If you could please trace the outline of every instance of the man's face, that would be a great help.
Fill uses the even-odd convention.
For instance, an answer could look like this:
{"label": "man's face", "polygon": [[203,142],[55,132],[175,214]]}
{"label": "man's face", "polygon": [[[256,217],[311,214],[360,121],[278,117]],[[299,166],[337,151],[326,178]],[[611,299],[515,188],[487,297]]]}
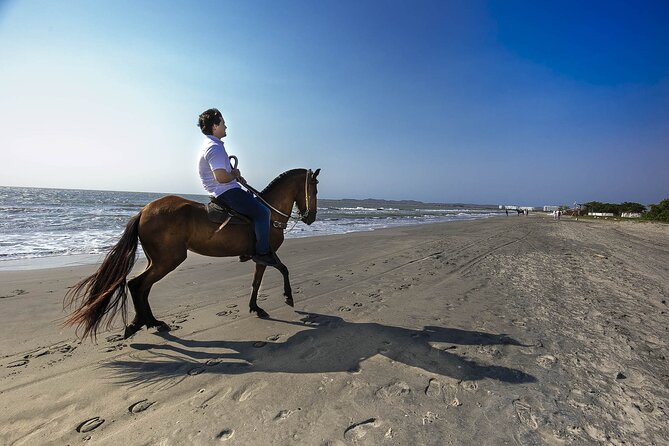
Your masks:
{"label": "man's face", "polygon": [[225,121],[222,117],[221,120],[219,124],[214,124],[212,128],[212,135],[220,139],[226,136],[226,132],[227,128],[225,124]]}

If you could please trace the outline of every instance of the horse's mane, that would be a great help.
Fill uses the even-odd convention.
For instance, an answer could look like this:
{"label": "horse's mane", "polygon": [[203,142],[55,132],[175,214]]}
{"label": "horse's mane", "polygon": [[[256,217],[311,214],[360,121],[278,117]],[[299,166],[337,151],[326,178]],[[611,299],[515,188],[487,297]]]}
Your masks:
{"label": "horse's mane", "polygon": [[304,174],[307,170],[303,168],[295,168],[297,169],[292,169],[282,173],[269,183],[261,192],[262,196],[263,195],[270,191],[274,186],[280,182],[285,178],[294,176],[300,174]]}

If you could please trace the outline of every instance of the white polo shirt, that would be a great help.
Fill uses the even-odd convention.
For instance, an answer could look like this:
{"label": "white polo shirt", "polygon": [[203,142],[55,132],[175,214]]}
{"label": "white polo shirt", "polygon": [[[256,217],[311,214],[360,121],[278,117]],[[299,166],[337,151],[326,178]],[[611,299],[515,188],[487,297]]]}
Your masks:
{"label": "white polo shirt", "polygon": [[216,169],[223,169],[230,173],[232,169],[227,153],[221,140],[212,135],[205,135],[200,152],[198,165],[200,178],[205,189],[211,196],[216,197],[231,189],[240,187],[239,183],[235,180],[225,183],[219,183],[216,179],[213,172]]}

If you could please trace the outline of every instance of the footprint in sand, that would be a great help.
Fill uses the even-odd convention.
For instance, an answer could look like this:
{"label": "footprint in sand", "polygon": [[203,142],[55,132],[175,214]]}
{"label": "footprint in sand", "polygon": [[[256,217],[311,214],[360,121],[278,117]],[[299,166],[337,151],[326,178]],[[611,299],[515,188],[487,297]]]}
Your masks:
{"label": "footprint in sand", "polygon": [[6,295],[0,296],[0,300],[2,298],[9,298],[18,296],[23,295],[29,293],[25,290],[21,289],[16,289]]}
{"label": "footprint in sand", "polygon": [[123,349],[126,345],[124,344],[116,344],[118,345],[108,346],[101,349],[102,352],[110,352],[119,351]]}
{"label": "footprint in sand", "polygon": [[281,334],[274,334],[276,335],[271,335],[266,338],[269,342],[270,341],[274,342],[279,340],[281,336]]}
{"label": "footprint in sand", "polygon": [[497,348],[493,346],[483,345],[484,346],[479,346],[477,349],[478,353],[479,353],[490,356],[496,358],[503,356],[503,353]]}
{"label": "footprint in sand", "polygon": [[51,352],[67,353],[71,352],[76,349],[76,346],[74,346],[67,344],[60,344],[55,346],[51,347]]}
{"label": "footprint in sand", "polygon": [[428,385],[425,389],[425,393],[427,397],[432,398],[436,398],[440,396],[441,394],[441,386],[439,382],[435,379],[430,379]]}
{"label": "footprint in sand", "polygon": [[341,312],[346,312],[351,311],[351,308],[346,306],[342,306],[337,309]]}
{"label": "footprint in sand", "polygon": [[645,413],[650,413],[654,411],[654,406],[650,401],[643,399],[641,400],[633,403],[633,406],[638,410]]}
{"label": "footprint in sand", "polygon": [[549,369],[557,362],[557,360],[554,356],[550,355],[545,355],[538,357],[536,360],[539,365],[544,368]]}
{"label": "footprint in sand", "polygon": [[375,392],[375,396],[384,398],[403,397],[408,395],[411,393],[411,389],[409,385],[402,381],[396,381],[380,388]]}
{"label": "footprint in sand", "polygon": [[288,418],[293,412],[292,410],[282,410],[274,417],[274,421],[282,421]]}
{"label": "footprint in sand", "polygon": [[472,381],[462,381],[460,384],[464,389],[468,391],[473,392],[478,390],[478,385],[476,382]]}
{"label": "footprint in sand", "polygon": [[256,348],[261,348],[267,345],[267,342],[263,341],[256,341],[258,342],[254,342],[253,347]]}
{"label": "footprint in sand", "polygon": [[521,422],[527,426],[532,429],[538,429],[538,424],[536,418],[532,413],[531,406],[521,400],[514,400],[513,404],[517,414]]}
{"label": "footprint in sand", "polygon": [[107,342],[112,343],[124,340],[123,335],[119,334],[116,335],[112,335],[105,338]]}
{"label": "footprint in sand", "polygon": [[222,360],[217,358],[213,358],[208,360],[207,360],[205,364],[207,366],[215,366],[221,363],[222,361]]}
{"label": "footprint in sand", "polygon": [[188,372],[187,371],[188,375],[193,376],[197,375],[205,371],[205,367],[199,366],[201,367],[197,367],[190,369]]}
{"label": "footprint in sand", "polygon": [[379,426],[380,422],[375,418],[369,418],[369,419],[350,425],[344,432],[344,439],[351,441],[356,441],[362,439],[371,429]]}
{"label": "footprint in sand", "polygon": [[238,311],[240,310],[234,309],[230,310],[226,310],[216,313],[217,316],[230,316],[240,312]]}
{"label": "footprint in sand", "polygon": [[137,402],[128,407],[128,411],[131,413],[135,414],[140,413],[146,410],[156,402],[149,402],[149,401],[145,399]]}
{"label": "footprint in sand", "polygon": [[428,411],[422,418],[422,423],[423,425],[430,424],[434,423],[438,418],[439,420],[439,415],[435,413]]}
{"label": "footprint in sand", "polygon": [[23,360],[18,360],[8,363],[6,367],[9,368],[19,367],[27,365],[30,362],[26,359],[21,359]]}
{"label": "footprint in sand", "polygon": [[85,421],[81,423],[77,426],[76,431],[80,433],[86,433],[94,430],[103,424],[105,420],[99,417],[95,417]]}
{"label": "footprint in sand", "polygon": [[186,322],[189,319],[186,317],[182,317],[184,318],[175,319],[171,322],[174,324],[177,324]]}
{"label": "footprint in sand", "polygon": [[266,386],[266,382],[256,382],[249,384],[238,391],[234,394],[232,398],[237,401],[242,402],[252,398]]}
{"label": "footprint in sand", "polygon": [[225,441],[229,439],[234,435],[234,431],[231,429],[224,429],[216,435],[216,438],[221,441]]}
{"label": "footprint in sand", "polygon": [[363,305],[364,304],[360,303],[357,302],[352,305],[355,307],[362,307]]}
{"label": "footprint in sand", "polygon": [[39,357],[52,353],[48,348],[44,348],[46,349],[42,349],[28,355],[24,356],[24,359],[35,358]]}

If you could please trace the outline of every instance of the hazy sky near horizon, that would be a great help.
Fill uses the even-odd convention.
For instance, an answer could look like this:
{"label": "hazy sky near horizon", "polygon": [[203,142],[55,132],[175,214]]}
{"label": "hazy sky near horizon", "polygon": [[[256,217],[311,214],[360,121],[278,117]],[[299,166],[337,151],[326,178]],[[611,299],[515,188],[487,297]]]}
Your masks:
{"label": "hazy sky near horizon", "polygon": [[669,4],[665,1],[408,1],[137,1],[0,1],[0,185],[187,193],[203,193],[195,165],[202,136],[196,124],[198,114],[209,107],[220,108],[228,124],[227,150],[239,157],[242,174],[259,189],[280,173],[294,167],[321,168],[320,196],[324,198],[375,198],[449,202],[528,204],[567,204],[590,201],[655,203],[669,196]]}

